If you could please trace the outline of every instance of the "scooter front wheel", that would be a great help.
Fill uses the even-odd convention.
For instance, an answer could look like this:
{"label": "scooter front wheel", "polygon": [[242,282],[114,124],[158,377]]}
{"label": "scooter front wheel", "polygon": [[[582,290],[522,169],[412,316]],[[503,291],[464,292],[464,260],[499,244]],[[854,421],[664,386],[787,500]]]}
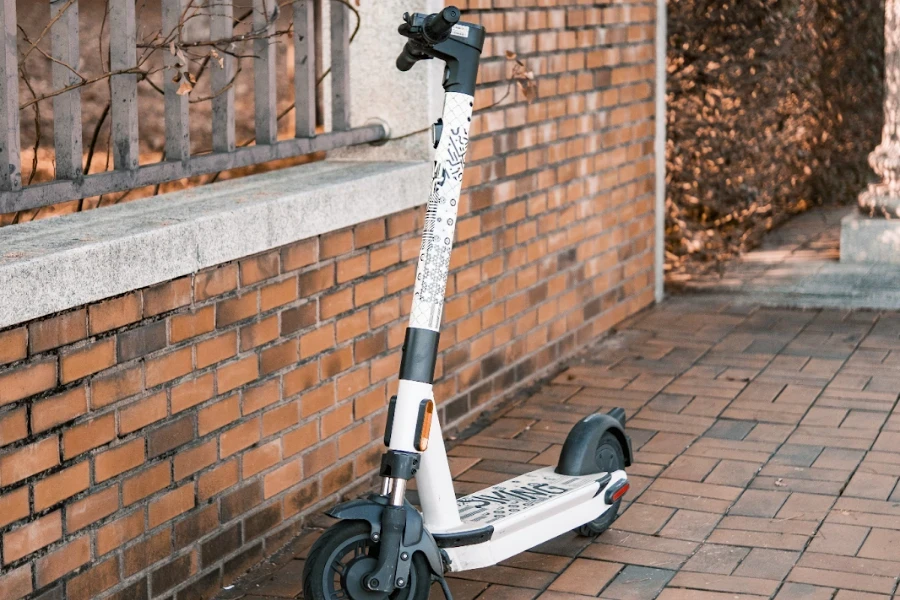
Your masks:
{"label": "scooter front wheel", "polygon": [[312,600],[428,600],[431,584],[431,575],[426,559],[420,554],[414,554],[409,576],[409,581],[405,587],[388,594],[367,589],[364,583],[365,576],[374,571],[377,561],[379,544],[370,540],[370,524],[360,521],[341,521],[327,530],[311,547],[304,569],[304,599]]}

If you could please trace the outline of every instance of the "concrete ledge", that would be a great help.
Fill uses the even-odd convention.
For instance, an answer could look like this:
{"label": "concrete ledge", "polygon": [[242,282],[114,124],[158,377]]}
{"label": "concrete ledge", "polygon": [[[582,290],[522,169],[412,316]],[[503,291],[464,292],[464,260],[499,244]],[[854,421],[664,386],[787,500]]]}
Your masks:
{"label": "concrete ledge", "polygon": [[885,264],[900,265],[900,219],[893,220],[878,218],[868,218],[854,211],[841,220],[840,252],[840,263]]}
{"label": "concrete ledge", "polygon": [[169,280],[206,268],[424,204],[432,166],[425,162],[363,162],[325,161],[205,186],[111,207],[0,229],[0,324],[1,328]]}

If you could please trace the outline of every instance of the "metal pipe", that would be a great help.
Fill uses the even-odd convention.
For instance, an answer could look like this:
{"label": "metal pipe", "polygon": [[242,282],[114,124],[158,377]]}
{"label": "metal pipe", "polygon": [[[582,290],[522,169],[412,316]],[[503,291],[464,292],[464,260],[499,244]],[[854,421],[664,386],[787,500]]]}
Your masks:
{"label": "metal pipe", "polygon": [[655,54],[656,67],[655,90],[655,140],[654,144],[655,164],[655,250],[654,255],[655,273],[655,299],[657,303],[662,302],[665,296],[664,286],[666,185],[666,82],[667,72],[666,68],[667,46],[667,7],[666,0],[657,0]]}
{"label": "metal pipe", "polygon": [[393,486],[391,478],[387,477],[383,477],[382,482],[381,495],[387,497],[391,494],[392,488]]}
{"label": "metal pipe", "polygon": [[390,499],[389,501],[392,506],[403,506],[405,498],[405,494],[407,483],[404,479],[397,478],[392,480],[393,482],[392,489],[390,493]]}

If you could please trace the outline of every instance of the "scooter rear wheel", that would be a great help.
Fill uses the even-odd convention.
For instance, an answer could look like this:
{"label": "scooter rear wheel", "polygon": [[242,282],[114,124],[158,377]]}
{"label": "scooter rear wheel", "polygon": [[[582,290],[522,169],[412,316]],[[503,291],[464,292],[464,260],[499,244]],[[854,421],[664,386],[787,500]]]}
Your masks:
{"label": "scooter rear wheel", "polygon": [[304,599],[312,600],[428,600],[431,584],[431,574],[426,559],[420,554],[413,554],[408,585],[391,593],[374,592],[366,588],[363,581],[365,576],[373,571],[377,562],[378,544],[369,539],[370,529],[368,523],[357,521],[341,521],[327,530],[312,546],[304,570]]}
{"label": "scooter rear wheel", "polygon": [[[624,452],[620,443],[616,436],[610,432],[605,432],[601,437],[597,446],[595,458],[599,472],[611,472],[625,468]],[[591,537],[604,533],[614,522],[617,518],[621,500],[617,500],[609,509],[596,519],[579,527],[575,531],[582,536]]]}

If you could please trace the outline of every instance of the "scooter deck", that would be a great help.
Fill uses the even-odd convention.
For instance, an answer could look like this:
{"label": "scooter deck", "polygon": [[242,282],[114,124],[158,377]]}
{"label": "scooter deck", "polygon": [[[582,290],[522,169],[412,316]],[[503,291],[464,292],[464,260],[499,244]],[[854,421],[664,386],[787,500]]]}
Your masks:
{"label": "scooter deck", "polygon": [[592,487],[596,490],[598,483],[606,474],[594,474],[586,476],[559,475],[550,467],[527,473],[480,491],[458,499],[457,504],[461,519],[467,528],[481,527],[495,524],[499,521],[509,519],[519,513],[583,488]]}
{"label": "scooter deck", "polygon": [[451,560],[450,570],[459,571],[490,566],[595,519],[612,507],[606,503],[604,491],[610,486],[628,478],[623,470],[610,473],[598,473],[581,476],[559,475],[552,466],[518,476],[456,500],[462,523],[449,531],[437,532],[435,538],[469,540],[474,543],[454,543],[444,549]]}

